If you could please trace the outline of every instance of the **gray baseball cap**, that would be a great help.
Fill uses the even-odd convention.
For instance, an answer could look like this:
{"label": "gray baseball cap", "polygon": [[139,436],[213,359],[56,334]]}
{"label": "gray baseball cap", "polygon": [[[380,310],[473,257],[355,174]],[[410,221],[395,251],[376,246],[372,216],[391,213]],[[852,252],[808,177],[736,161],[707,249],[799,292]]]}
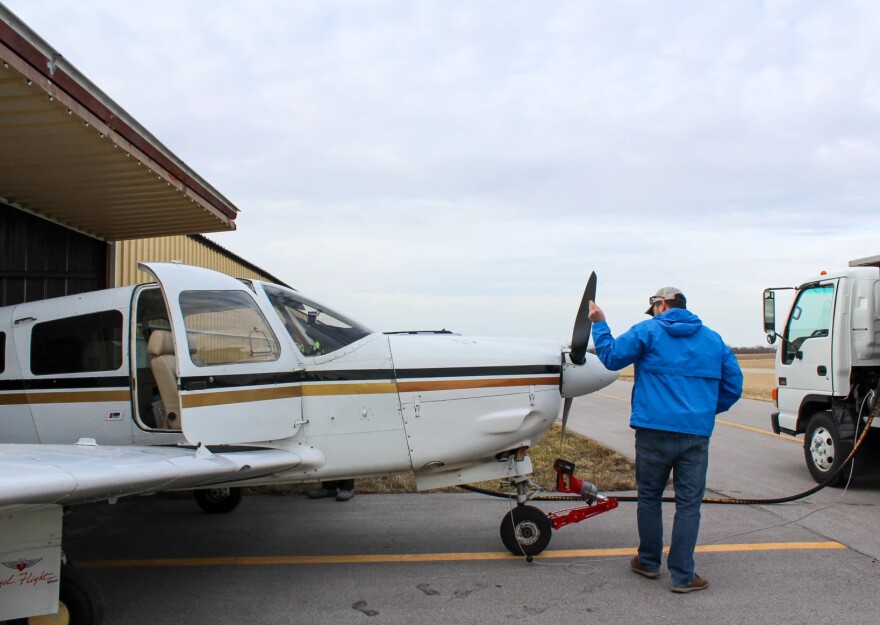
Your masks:
{"label": "gray baseball cap", "polygon": [[686,304],[686,299],[681,290],[675,287],[668,286],[660,288],[654,295],[649,297],[649,307],[644,314],[654,317],[653,308],[655,302],[661,300],[679,300]]}

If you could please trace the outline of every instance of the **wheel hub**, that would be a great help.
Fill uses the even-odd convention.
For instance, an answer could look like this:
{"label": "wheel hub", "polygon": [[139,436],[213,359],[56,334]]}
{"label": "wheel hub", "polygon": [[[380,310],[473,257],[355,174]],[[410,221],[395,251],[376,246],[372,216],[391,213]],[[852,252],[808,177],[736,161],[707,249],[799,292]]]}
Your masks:
{"label": "wheel hub", "polygon": [[537,525],[537,524],[531,521],[524,521],[517,524],[515,533],[517,541],[522,545],[529,546],[536,543],[540,536],[540,530]]}
{"label": "wheel hub", "polygon": [[206,492],[207,498],[213,502],[221,502],[230,495],[230,488],[217,488],[215,489],[208,489]]}
{"label": "wheel hub", "polygon": [[810,451],[813,462],[816,468],[824,472],[829,471],[832,467],[835,455],[833,440],[830,432],[825,427],[818,427],[813,434],[810,445]]}
{"label": "wheel hub", "polygon": [[25,621],[30,625],[69,625],[71,621],[70,618],[70,613],[66,605],[62,602],[60,602],[58,612],[55,614],[31,617]]}

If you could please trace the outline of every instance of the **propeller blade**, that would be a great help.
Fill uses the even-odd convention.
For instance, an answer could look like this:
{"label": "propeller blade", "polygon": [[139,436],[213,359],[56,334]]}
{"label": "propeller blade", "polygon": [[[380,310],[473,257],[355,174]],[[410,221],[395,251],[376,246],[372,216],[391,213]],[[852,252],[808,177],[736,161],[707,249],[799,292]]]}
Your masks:
{"label": "propeller blade", "polygon": [[562,418],[561,434],[560,439],[560,445],[564,440],[564,439],[569,413],[574,399],[569,397],[564,399]]}
{"label": "propeller blade", "polygon": [[592,323],[588,317],[589,311],[589,301],[595,300],[597,278],[595,272],[592,272],[588,280],[576,318],[572,337],[570,359],[573,364],[582,365],[586,360],[585,356],[591,332]]}

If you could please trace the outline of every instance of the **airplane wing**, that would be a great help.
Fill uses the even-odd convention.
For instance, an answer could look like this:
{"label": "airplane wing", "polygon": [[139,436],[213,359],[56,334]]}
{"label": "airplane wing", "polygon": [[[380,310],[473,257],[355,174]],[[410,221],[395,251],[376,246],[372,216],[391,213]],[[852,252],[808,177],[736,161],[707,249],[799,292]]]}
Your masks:
{"label": "airplane wing", "polygon": [[98,446],[88,438],[76,444],[60,445],[23,444],[0,444],[0,554],[0,564],[10,569],[0,575],[0,621],[53,613],[59,609],[59,579],[65,584],[61,561],[62,506],[172,489],[193,488],[256,478],[295,468],[308,469],[324,464],[323,453],[309,446],[297,446],[297,453],[279,449],[259,448],[213,453],[203,448],[144,446]]}
{"label": "airplane wing", "polygon": [[8,478],[0,481],[0,506],[23,504],[76,504],[118,497],[173,489],[194,488],[225,482],[251,479],[298,467],[317,466],[323,463],[323,454],[311,447],[298,454],[278,449],[252,449],[219,453],[180,447],[130,446],[11,444],[0,444],[0,474]]}

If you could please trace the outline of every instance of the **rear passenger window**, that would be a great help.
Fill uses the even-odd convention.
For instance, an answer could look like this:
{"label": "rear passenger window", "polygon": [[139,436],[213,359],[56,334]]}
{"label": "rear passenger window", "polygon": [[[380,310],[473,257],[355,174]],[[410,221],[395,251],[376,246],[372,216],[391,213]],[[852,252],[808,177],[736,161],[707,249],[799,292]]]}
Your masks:
{"label": "rear passenger window", "polygon": [[33,375],[43,375],[118,370],[122,363],[122,339],[123,317],[121,312],[114,310],[43,322],[34,326],[31,341],[30,366]]}
{"label": "rear passenger window", "polygon": [[6,340],[6,336],[5,332],[0,332],[0,373],[3,373],[5,370],[5,358]]}

